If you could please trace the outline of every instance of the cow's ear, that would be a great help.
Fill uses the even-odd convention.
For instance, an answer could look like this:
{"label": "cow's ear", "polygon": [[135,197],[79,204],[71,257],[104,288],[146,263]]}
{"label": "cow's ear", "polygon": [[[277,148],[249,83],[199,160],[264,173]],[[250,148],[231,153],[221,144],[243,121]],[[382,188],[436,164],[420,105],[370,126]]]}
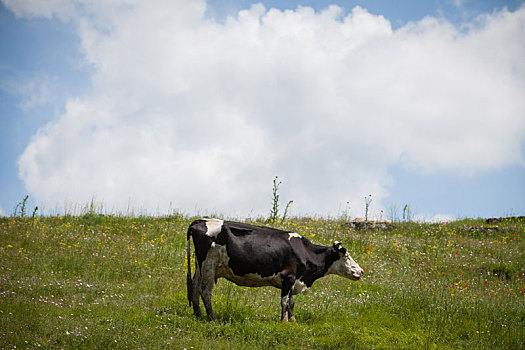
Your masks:
{"label": "cow's ear", "polygon": [[346,253],[346,249],[342,247],[342,242],[335,241],[333,247],[339,254],[340,257],[343,257]]}

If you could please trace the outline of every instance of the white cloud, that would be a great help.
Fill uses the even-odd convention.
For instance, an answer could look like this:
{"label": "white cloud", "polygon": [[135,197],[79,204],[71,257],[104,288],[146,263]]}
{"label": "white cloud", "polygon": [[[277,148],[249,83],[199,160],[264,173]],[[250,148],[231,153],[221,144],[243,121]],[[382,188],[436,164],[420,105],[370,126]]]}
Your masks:
{"label": "white cloud", "polygon": [[51,78],[37,76],[32,80],[25,83],[24,85],[20,86],[20,91],[21,95],[27,96],[25,100],[21,102],[20,107],[25,110],[28,110],[39,106],[46,105],[50,101],[52,93],[50,86],[54,83]]}
{"label": "white cloud", "polygon": [[364,195],[372,194],[378,207],[391,180],[386,168],[398,163],[416,171],[431,172],[444,169],[469,175],[511,164],[524,164],[525,119],[521,116],[525,108],[525,44],[523,34],[525,7],[512,13],[505,10],[478,19],[470,29],[461,31],[442,19],[426,18],[393,31],[388,20],[356,6],[349,14],[334,6],[317,13],[307,6],[285,12],[256,5],[221,23],[206,17],[206,4],[199,1],[130,1],[123,3],[89,2],[73,7],[30,8],[28,2],[6,3],[19,15],[48,17],[59,13],[77,23],[85,58],[95,67],[92,94],[70,100],[62,117],[40,129],[19,159],[20,175],[36,202],[54,206],[66,197],[75,202],[85,202],[96,196],[111,209],[124,210],[129,204],[163,212],[172,201],[174,207],[193,213],[195,208],[240,216],[251,212],[266,214],[270,207],[272,178],[278,174],[283,181],[281,199],[294,199],[293,213],[334,213],[349,200],[354,208],[360,207]]}
{"label": "white cloud", "polygon": [[7,7],[19,17],[26,17],[30,18],[37,17],[51,18],[55,16],[62,20],[69,20],[74,14],[74,6],[72,2],[68,0],[47,0],[43,1],[37,0],[25,0],[21,1],[17,0],[1,0],[4,4]]}
{"label": "white cloud", "polygon": [[21,100],[18,106],[25,111],[48,104],[50,102],[52,95],[52,88],[56,83],[56,79],[39,74],[34,74],[28,77],[21,73],[12,69],[0,67],[0,89],[10,94],[20,97]]}
{"label": "white cloud", "polygon": [[454,6],[458,8],[460,8],[464,5],[465,1],[466,0],[454,0],[452,1]]}

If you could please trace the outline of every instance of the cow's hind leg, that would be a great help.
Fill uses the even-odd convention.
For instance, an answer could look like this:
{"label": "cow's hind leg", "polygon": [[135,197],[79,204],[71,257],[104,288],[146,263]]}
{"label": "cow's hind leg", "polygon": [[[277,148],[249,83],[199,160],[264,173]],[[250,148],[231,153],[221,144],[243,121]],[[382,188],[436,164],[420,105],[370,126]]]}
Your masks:
{"label": "cow's hind leg", "polygon": [[202,316],[202,312],[201,312],[199,296],[200,296],[200,287],[199,278],[196,273],[196,276],[192,279],[193,285],[193,290],[195,291],[192,296],[192,302],[195,316],[200,317]]}
{"label": "cow's hind leg", "polygon": [[212,291],[213,287],[209,285],[203,285],[202,293],[201,294],[205,307],[209,321],[210,320],[216,321],[216,317],[214,313],[212,308],[211,301]]}
{"label": "cow's hind leg", "polygon": [[215,266],[212,264],[207,264],[205,262],[202,269],[203,273],[201,274],[200,293],[204,303],[208,318],[209,319],[215,321],[216,317],[213,311],[211,301],[212,293],[215,281]]}
{"label": "cow's hind leg", "polygon": [[201,318],[202,314],[200,306],[200,301],[199,299],[201,287],[200,286],[200,272],[198,267],[198,263],[197,265],[195,274],[192,280],[191,279],[192,287],[191,302],[193,306],[194,314],[196,316]]}

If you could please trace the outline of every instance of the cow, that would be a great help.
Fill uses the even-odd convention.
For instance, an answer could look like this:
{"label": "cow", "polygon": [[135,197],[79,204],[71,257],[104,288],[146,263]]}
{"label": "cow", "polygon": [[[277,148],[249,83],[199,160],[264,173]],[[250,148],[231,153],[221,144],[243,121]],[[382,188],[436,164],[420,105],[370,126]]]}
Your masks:
{"label": "cow", "polygon": [[[216,320],[211,301],[213,286],[221,276],[238,285],[251,287],[272,286],[281,289],[281,322],[296,321],[293,313],[294,303],[293,296],[307,290],[318,279],[329,274],[336,274],[354,280],[359,280],[364,271],[351,257],[341,243],[336,241],[332,246],[323,246],[314,244],[304,237],[294,232],[236,222],[213,219],[201,219],[191,222],[187,232],[187,295],[190,307],[193,305],[194,314],[200,317],[199,296],[202,297],[208,318],[212,320]],[[191,237],[195,248],[195,275],[191,277]]]}

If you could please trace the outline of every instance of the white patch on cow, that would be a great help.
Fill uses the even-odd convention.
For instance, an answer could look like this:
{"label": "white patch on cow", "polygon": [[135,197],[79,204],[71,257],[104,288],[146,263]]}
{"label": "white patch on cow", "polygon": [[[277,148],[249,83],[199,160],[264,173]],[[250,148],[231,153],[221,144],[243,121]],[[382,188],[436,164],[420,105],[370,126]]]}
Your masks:
{"label": "white patch on cow", "polygon": [[327,274],[334,274],[354,280],[359,280],[363,273],[362,269],[352,258],[347,252],[345,255],[334,262],[330,267]]}
{"label": "white patch on cow", "polygon": [[282,280],[280,276],[276,274],[268,277],[264,277],[257,273],[250,273],[241,276],[235,275],[230,267],[226,265],[221,265],[218,269],[216,273],[216,278],[223,277],[232,282],[238,285],[242,286],[253,287],[272,286],[277,288],[281,288],[282,284]]}
{"label": "white patch on cow", "polygon": [[219,219],[202,219],[206,221],[206,225],[207,229],[206,235],[215,239],[220,232],[224,221]]}
{"label": "white patch on cow", "polygon": [[288,233],[289,235],[289,240],[291,240],[291,238],[301,238],[303,237],[299,234],[292,232]]}

